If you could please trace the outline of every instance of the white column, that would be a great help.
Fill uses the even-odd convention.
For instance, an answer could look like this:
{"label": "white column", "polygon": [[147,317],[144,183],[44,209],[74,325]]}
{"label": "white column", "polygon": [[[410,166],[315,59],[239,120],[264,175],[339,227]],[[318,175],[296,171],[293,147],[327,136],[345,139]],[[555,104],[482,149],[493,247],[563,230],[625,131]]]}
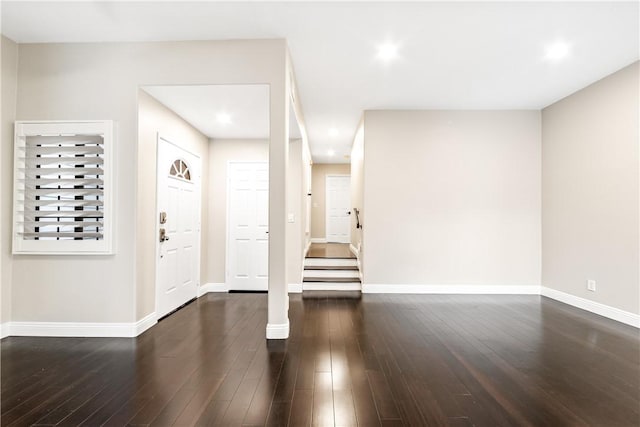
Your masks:
{"label": "white column", "polygon": [[287,276],[287,188],[289,109],[287,73],[283,73],[284,84],[279,89],[271,85],[270,103],[269,180],[269,258],[268,321],[266,329],[266,339],[286,339],[289,335]]}

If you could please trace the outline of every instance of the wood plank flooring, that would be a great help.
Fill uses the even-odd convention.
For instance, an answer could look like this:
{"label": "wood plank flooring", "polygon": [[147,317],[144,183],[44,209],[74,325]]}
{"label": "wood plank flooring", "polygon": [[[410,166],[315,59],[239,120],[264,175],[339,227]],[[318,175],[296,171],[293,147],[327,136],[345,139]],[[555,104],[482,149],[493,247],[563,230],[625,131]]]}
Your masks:
{"label": "wood plank flooring", "polygon": [[539,296],[361,295],[357,293],[314,293],[290,297],[291,338],[286,341],[265,341],[266,294],[208,294],[159,323],[137,339],[55,338],[10,337],[1,341],[1,422],[3,426],[53,425],[120,426],[128,425],[177,426],[310,426],[640,426],[640,343],[637,330]]}

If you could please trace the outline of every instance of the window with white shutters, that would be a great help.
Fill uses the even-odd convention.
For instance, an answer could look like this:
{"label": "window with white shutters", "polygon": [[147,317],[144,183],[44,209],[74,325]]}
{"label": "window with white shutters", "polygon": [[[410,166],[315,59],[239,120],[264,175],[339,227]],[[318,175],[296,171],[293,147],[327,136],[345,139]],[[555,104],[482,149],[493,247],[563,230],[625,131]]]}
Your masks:
{"label": "window with white shutters", "polygon": [[17,254],[112,254],[113,242],[112,183],[111,162],[113,146],[113,124],[109,121],[89,122],[16,122],[15,143],[14,220],[13,252]]}

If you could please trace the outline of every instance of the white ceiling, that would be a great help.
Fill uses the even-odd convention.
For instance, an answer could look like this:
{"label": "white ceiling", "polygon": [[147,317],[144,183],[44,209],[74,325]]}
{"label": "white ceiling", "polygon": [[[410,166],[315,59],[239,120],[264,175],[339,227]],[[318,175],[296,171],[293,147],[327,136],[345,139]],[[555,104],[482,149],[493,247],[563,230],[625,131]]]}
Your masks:
{"label": "white ceiling", "polygon": [[[226,139],[269,139],[269,85],[197,85],[183,86],[148,86],[142,87],[145,91],[184,119],[209,138]],[[227,114],[230,119],[229,123],[220,123],[216,117],[221,114]]]}
{"label": "white ceiling", "polygon": [[[269,85],[171,85],[145,86],[141,88],[185,120],[209,138],[218,139],[268,139],[270,134],[269,115]],[[289,135],[291,139],[301,139],[301,131],[294,112],[290,107]],[[221,122],[217,119],[219,115],[225,115],[229,118],[229,122]]]}
{"label": "white ceiling", "polygon": [[[296,72],[311,147],[315,162],[345,161],[362,110],[373,109],[539,109],[639,59],[639,2],[568,2],[496,2],[325,3],[305,2],[288,3],[138,2],[94,2],[46,3],[2,1],[2,33],[19,42],[143,41],[257,38],[287,38]],[[547,45],[562,40],[572,46],[569,55],[561,61],[549,62],[544,59]],[[399,45],[398,59],[384,64],[376,59],[376,46],[389,41]],[[337,136],[329,136],[330,127],[338,130]],[[331,148],[337,153],[332,158],[326,155]]]}

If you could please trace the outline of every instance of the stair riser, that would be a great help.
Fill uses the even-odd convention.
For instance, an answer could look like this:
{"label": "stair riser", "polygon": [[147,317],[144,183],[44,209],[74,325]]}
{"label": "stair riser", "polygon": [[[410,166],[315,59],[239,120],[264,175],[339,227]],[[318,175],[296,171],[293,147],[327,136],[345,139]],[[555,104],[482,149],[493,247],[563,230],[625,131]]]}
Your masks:
{"label": "stair riser", "polygon": [[324,290],[347,291],[361,291],[361,283],[347,283],[313,282],[308,282],[303,284],[303,290],[311,291]]}
{"label": "stair riser", "polygon": [[304,262],[304,266],[357,266],[357,259],[350,259],[328,258],[306,258]]}
{"label": "stair riser", "polygon": [[348,278],[359,278],[359,271],[357,270],[305,270],[304,275],[305,278],[312,277],[325,277]]}

